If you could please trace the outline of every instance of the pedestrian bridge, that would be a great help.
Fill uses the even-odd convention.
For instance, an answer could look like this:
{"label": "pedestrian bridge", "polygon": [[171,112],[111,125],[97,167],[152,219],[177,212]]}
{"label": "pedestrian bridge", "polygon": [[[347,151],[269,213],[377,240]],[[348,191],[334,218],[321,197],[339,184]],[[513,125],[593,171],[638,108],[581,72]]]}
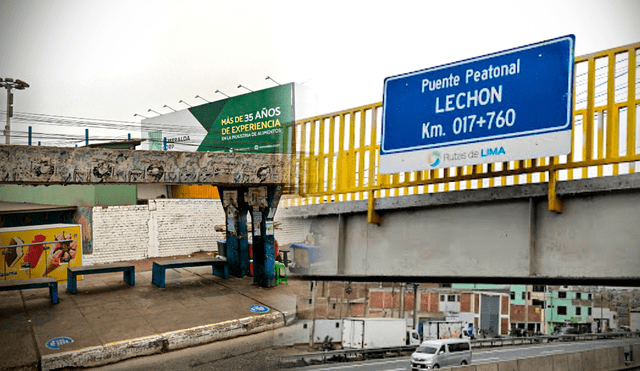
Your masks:
{"label": "pedestrian bridge", "polygon": [[640,127],[637,123],[640,88],[638,60],[640,47],[637,43],[576,58],[572,142],[572,152],[565,156],[386,175],[378,172],[382,104],[378,103],[308,119],[297,124],[293,164],[297,178],[293,184],[299,196],[285,200],[279,208],[280,215],[313,219],[309,233],[313,237],[312,245],[322,247],[322,258],[313,272],[318,279],[460,282],[516,282],[612,284],[639,284],[640,274],[640,175],[636,171],[640,155]]}
{"label": "pedestrian bridge", "polygon": [[315,117],[295,123],[295,149],[291,156],[190,152],[139,151],[75,148],[0,146],[0,182],[18,184],[214,184],[220,187],[227,218],[227,239],[232,273],[243,277],[248,271],[246,215],[250,212],[264,243],[254,241],[254,254],[259,244],[256,279],[265,286],[273,286],[273,234],[267,234],[282,192],[293,194],[280,201],[279,216],[310,220],[311,244],[319,247],[316,278],[348,280],[386,280],[447,282],[574,283],[639,285],[640,273],[640,175],[635,172],[640,159],[639,93],[638,66],[640,43],[636,43],[576,58],[572,142],[572,153],[564,156],[385,175],[378,173],[381,102]]}

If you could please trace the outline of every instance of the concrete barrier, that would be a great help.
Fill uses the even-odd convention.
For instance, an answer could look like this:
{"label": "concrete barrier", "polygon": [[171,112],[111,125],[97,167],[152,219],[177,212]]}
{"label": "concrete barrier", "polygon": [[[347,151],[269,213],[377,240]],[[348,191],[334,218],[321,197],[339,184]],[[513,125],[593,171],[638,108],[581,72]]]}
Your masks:
{"label": "concrete barrier", "polygon": [[625,366],[624,347],[618,347],[616,348],[610,348],[610,351],[609,358],[611,362],[610,367],[615,367],[616,369],[621,368]]}
{"label": "concrete barrier", "polygon": [[[549,370],[553,370],[553,365],[552,358],[548,356],[543,357],[530,357],[517,360],[517,368],[514,370],[521,371],[528,371]],[[502,371],[502,368],[499,369]]]}
{"label": "concrete barrier", "polygon": [[567,356],[570,371],[584,371],[583,359],[583,355],[580,353],[568,353]]}
{"label": "concrete barrier", "polygon": [[602,369],[597,368],[596,361],[596,351],[584,351],[579,353],[583,355],[582,356],[583,371],[602,371]]}
{"label": "concrete barrier", "polygon": [[[570,369],[569,355],[567,354],[559,354],[551,356],[553,367],[553,371],[572,371],[574,370]],[[578,371],[582,371],[581,369]]]}
{"label": "concrete barrier", "polygon": [[623,353],[624,349],[621,347],[617,347],[615,348],[609,348],[597,349],[593,352],[595,359],[596,370],[600,370],[604,371],[609,370],[615,370],[625,365],[624,364],[623,360],[622,363],[620,357],[624,357]]}
{"label": "concrete barrier", "polygon": [[492,364],[488,364],[476,365],[476,371],[498,371],[498,363],[490,363]]}
{"label": "concrete barrier", "polygon": [[499,363],[498,366],[498,371],[519,371],[518,360],[510,360],[508,361],[504,361]]}
{"label": "concrete barrier", "polygon": [[476,365],[468,365],[464,366],[459,366],[453,367],[453,370],[458,371],[476,371],[478,370]]}
{"label": "concrete barrier", "polygon": [[595,363],[598,371],[605,371],[609,370],[608,349],[596,349],[594,352],[595,358]]}
{"label": "concrete barrier", "polygon": [[[624,356],[624,347],[613,347],[573,353],[558,354],[539,357],[532,357],[516,360],[511,360],[494,363],[467,366],[455,367],[456,371],[460,370],[469,371],[538,371],[542,370],[549,371],[611,371],[618,370],[625,367]],[[635,364],[640,364],[640,344],[631,346],[632,352],[632,359]]]}
{"label": "concrete barrier", "polygon": [[631,347],[631,360],[632,360],[634,365],[636,365],[640,364],[640,344],[636,344]]}

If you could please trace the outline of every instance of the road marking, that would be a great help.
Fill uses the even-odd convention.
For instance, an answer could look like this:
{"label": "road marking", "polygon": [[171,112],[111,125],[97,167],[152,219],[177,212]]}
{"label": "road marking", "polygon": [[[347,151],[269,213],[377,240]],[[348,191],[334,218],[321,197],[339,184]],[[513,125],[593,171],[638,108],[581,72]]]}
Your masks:
{"label": "road marking", "polygon": [[474,359],[473,364],[481,364],[488,363],[500,360],[502,359],[498,357],[490,357],[488,358],[478,359]]}
{"label": "road marking", "polygon": [[547,354],[560,353],[564,353],[568,351],[566,350],[559,349],[555,350],[541,351],[541,354]]}

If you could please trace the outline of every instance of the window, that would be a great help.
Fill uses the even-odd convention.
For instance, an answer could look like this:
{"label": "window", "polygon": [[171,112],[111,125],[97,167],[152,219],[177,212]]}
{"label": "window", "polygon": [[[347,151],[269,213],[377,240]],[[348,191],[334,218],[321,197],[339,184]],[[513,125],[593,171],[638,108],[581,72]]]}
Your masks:
{"label": "window", "polygon": [[515,292],[511,291],[510,294],[510,298],[511,300],[515,300]]}
{"label": "window", "polygon": [[567,297],[567,293],[564,291],[559,291],[558,294],[558,298],[565,298]]}
{"label": "window", "polygon": [[560,315],[566,315],[567,313],[567,307],[565,306],[558,306],[557,309],[557,314]]}
{"label": "window", "polygon": [[545,290],[545,286],[543,285],[533,285],[532,291],[535,292],[544,292]]}
{"label": "window", "polygon": [[526,293],[524,292],[521,293],[521,298],[522,300],[526,300]]}
{"label": "window", "polygon": [[590,292],[588,295],[588,300],[592,300],[592,295]]}
{"label": "window", "polygon": [[540,306],[544,308],[545,304],[546,303],[542,300],[537,299],[533,299],[532,301],[532,305],[535,305]]}
{"label": "window", "polygon": [[440,295],[440,301],[443,302],[445,301],[445,295]]}
{"label": "window", "polygon": [[456,352],[467,351],[470,349],[468,343],[453,343],[448,345],[449,351],[450,352]]}
{"label": "window", "polygon": [[576,293],[576,299],[581,299],[581,293]]}
{"label": "window", "polygon": [[576,307],[575,312],[576,315],[581,315],[581,307],[577,306],[579,307]]}
{"label": "window", "polygon": [[340,328],[340,323],[338,322],[335,323],[336,328]]}
{"label": "window", "polygon": [[592,308],[590,307],[588,307],[587,310],[588,315],[591,316],[592,314]]}
{"label": "window", "polygon": [[455,302],[456,300],[456,295],[448,295],[447,300],[449,302]]}

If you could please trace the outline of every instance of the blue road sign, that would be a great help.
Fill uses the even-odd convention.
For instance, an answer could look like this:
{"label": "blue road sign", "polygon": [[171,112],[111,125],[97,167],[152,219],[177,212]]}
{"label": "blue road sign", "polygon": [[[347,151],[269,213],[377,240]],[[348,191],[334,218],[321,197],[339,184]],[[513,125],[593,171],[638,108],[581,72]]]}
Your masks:
{"label": "blue road sign", "polygon": [[393,173],[544,157],[568,154],[571,150],[572,98],[575,36],[569,35],[563,37],[471,59],[387,78],[384,84],[380,173]]}

